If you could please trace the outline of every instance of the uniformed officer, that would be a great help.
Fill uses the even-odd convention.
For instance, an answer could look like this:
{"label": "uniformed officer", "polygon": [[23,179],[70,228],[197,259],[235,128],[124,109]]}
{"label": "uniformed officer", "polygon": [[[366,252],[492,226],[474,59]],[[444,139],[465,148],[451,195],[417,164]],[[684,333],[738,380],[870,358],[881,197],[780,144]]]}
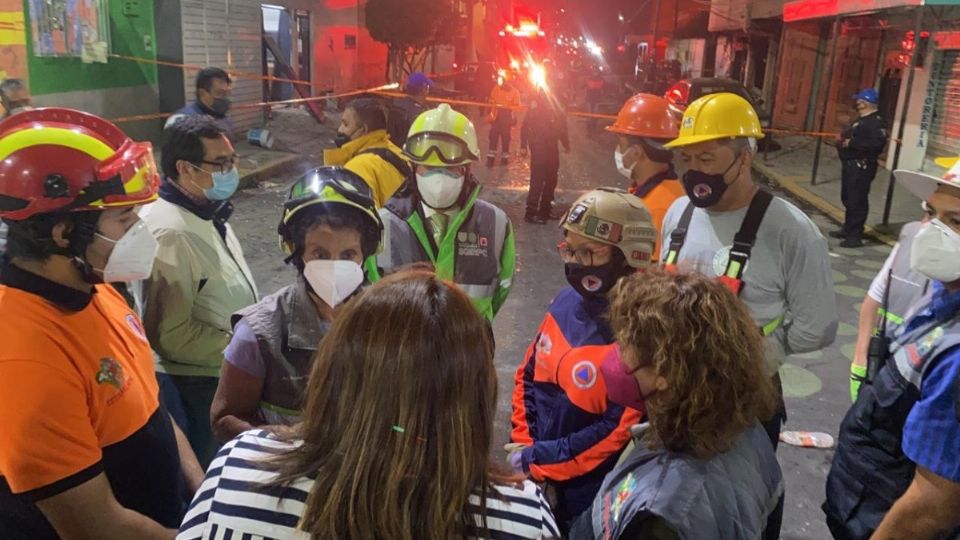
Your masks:
{"label": "uniformed officer", "polygon": [[[896,332],[886,360],[870,383],[862,385],[858,397],[841,424],[838,445],[827,481],[824,509],[830,529],[836,539],[914,539],[953,538],[960,530],[960,382],[960,177],[943,179],[908,171],[895,171],[895,176],[906,188],[925,201],[930,217],[914,236],[910,248],[910,268],[931,280],[927,292],[907,310],[904,323]],[[896,296],[913,292],[903,288],[890,290],[891,303],[899,303]]]}
{"label": "uniformed officer", "polygon": [[853,96],[859,117],[842,131],[837,143],[842,170],[841,200],[846,210],[844,223],[841,229],[830,233],[831,237],[843,239],[842,247],[855,248],[863,245],[862,236],[869,209],[869,196],[870,186],[876,174],[878,166],[877,160],[886,143],[887,135],[884,122],[878,112],[879,99],[876,89],[868,88]]}

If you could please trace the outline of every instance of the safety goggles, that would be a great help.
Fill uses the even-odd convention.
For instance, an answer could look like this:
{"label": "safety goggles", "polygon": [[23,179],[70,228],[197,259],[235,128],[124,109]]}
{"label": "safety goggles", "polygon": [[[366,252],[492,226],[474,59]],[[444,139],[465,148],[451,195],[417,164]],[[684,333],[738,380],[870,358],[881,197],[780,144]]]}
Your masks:
{"label": "safety goggles", "polygon": [[464,141],[450,134],[435,132],[423,132],[415,135],[407,140],[404,146],[404,151],[413,161],[422,163],[430,161],[430,157],[434,157],[445,165],[461,165],[471,161],[475,161],[480,158],[470,150]]}
{"label": "safety goggles", "polygon": [[373,206],[373,199],[369,186],[362,182],[349,182],[331,178],[321,178],[317,175],[309,175],[299,180],[291,187],[288,199],[283,206],[288,216],[294,211],[306,204],[325,201],[340,202],[346,200],[362,208],[369,208]]}
{"label": "safety goggles", "polygon": [[128,206],[148,202],[156,198],[160,182],[160,178],[152,151],[152,145],[148,142],[137,142],[127,139],[115,153],[100,164],[96,172],[97,183],[85,190],[87,198],[98,197],[86,205],[93,207],[105,207]]}

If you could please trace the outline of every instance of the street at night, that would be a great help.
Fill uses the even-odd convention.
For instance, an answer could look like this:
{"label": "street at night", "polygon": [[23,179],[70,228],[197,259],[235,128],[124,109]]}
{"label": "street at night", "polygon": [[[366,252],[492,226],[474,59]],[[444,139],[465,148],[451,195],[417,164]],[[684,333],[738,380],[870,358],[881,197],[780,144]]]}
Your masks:
{"label": "street at night", "polygon": [[[528,160],[516,160],[507,167],[477,165],[472,170],[484,185],[482,197],[506,210],[512,221],[517,237],[518,268],[511,295],[494,322],[496,341],[496,364],[499,377],[496,459],[506,460],[501,448],[508,440],[510,429],[510,401],[517,367],[535,335],[549,302],[566,283],[556,246],[562,238],[557,222],[540,225],[523,222],[523,214],[529,175]],[[841,322],[835,343],[822,351],[790,357],[781,370],[789,418],[783,430],[824,432],[836,437],[839,424],[850,405],[848,373],[853,352],[859,308],[870,285],[891,249],[887,244],[872,242],[860,249],[841,248],[831,239],[831,262]],[[233,223],[263,295],[288,284],[294,275],[278,248],[275,224],[292,178],[273,178],[236,196]],[[786,487],[786,506],[782,539],[815,540],[829,537],[820,508],[824,498],[825,482],[833,451],[780,445],[777,455],[784,472]],[[627,187],[613,163],[614,136],[602,131],[588,136],[585,120],[570,119],[572,153],[562,155],[558,205],[572,203],[580,193],[599,186]],[[825,234],[838,225],[814,208],[771,185],[772,192],[789,199],[807,212]],[[481,129],[481,140],[485,140],[486,130]]]}

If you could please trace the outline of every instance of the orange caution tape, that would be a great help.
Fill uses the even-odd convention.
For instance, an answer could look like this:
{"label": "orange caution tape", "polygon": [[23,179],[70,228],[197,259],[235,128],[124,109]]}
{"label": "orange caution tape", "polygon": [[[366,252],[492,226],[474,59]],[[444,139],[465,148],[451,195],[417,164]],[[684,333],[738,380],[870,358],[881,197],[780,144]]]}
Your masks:
{"label": "orange caution tape", "polygon": [[[241,103],[234,106],[235,109],[245,109],[286,105],[315,101],[325,101],[367,93],[374,93],[382,90],[386,88],[396,88],[396,83],[384,85],[367,89],[357,90],[332,95],[318,96],[307,98],[301,98],[279,101],[270,101],[255,103]],[[165,118],[170,116],[175,113],[155,113],[122,117],[111,119],[112,122],[119,123],[159,119]]]}

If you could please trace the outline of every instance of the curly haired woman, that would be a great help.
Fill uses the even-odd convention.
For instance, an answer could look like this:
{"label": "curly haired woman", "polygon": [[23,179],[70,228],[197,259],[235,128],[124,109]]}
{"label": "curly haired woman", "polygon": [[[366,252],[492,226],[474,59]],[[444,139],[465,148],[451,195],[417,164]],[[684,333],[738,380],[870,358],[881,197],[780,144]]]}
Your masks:
{"label": "curly haired woman", "polygon": [[770,418],[776,406],[775,392],[763,367],[764,342],[745,306],[723,286],[701,275],[672,273],[658,268],[621,280],[614,292],[609,316],[621,353],[608,355],[602,370],[610,400],[629,406],[645,406],[650,422],[634,428],[636,446],[608,476],[590,510],[580,518],[571,534],[572,538],[656,539],[696,538],[700,540],[760,538],[783,490],[781,471],[770,441],[757,418]]}

